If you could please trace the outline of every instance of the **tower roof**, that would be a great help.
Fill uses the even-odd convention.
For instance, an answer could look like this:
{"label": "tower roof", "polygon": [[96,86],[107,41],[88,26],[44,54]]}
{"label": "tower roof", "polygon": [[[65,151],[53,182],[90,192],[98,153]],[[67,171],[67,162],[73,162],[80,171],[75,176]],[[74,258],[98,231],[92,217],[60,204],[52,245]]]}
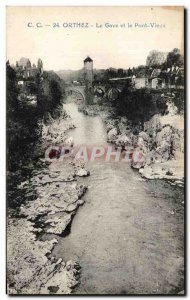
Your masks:
{"label": "tower roof", "polygon": [[88,56],[84,61],[84,63],[87,62],[92,62],[93,60]]}
{"label": "tower roof", "polygon": [[22,67],[26,67],[26,66],[31,64],[29,59],[24,57],[20,58],[20,60],[18,61],[18,65]]}

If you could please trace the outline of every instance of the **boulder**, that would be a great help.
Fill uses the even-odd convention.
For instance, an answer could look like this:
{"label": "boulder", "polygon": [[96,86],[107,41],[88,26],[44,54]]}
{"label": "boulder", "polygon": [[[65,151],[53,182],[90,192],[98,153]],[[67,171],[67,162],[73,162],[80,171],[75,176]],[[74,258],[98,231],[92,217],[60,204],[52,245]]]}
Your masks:
{"label": "boulder", "polygon": [[130,146],[131,144],[131,140],[128,136],[124,135],[119,135],[116,140],[115,143],[115,145],[119,147]]}
{"label": "boulder", "polygon": [[161,163],[156,163],[148,166],[147,164],[143,169],[142,167],[139,171],[142,176],[148,179],[166,179],[171,180],[176,179],[178,175],[177,175],[175,170],[174,168],[170,168]]}
{"label": "boulder", "polygon": [[116,127],[112,128],[108,133],[108,139],[107,137],[108,141],[109,142],[115,142],[116,138],[117,140],[118,131]]}
{"label": "boulder", "polygon": [[168,125],[168,126],[163,127],[158,133],[157,131],[156,139],[156,143],[158,147],[162,144],[161,143],[163,140],[169,143],[170,143],[171,139],[171,136],[173,132],[172,127]]}
{"label": "boulder", "polygon": [[52,215],[50,219],[49,217],[45,222],[45,224],[49,225],[48,228],[45,229],[45,232],[55,234],[62,234],[65,230],[71,221],[72,219],[72,214],[67,213],[63,213],[58,216],[57,215],[57,214]]}
{"label": "boulder", "polygon": [[139,133],[139,137],[143,139],[142,140],[148,143],[150,138],[149,139],[149,135],[145,132],[143,131]]}
{"label": "boulder", "polygon": [[160,142],[160,146],[156,148],[155,153],[155,161],[158,162],[163,162],[169,160],[171,156],[171,144],[167,141],[164,140]]}
{"label": "boulder", "polygon": [[135,148],[133,154],[131,162],[131,166],[136,169],[140,169],[141,168],[144,166],[145,166],[146,162],[146,154],[143,150],[139,148]]}
{"label": "boulder", "polygon": [[75,172],[75,175],[81,177],[85,177],[90,175],[90,172],[88,171],[84,168],[77,168]]}

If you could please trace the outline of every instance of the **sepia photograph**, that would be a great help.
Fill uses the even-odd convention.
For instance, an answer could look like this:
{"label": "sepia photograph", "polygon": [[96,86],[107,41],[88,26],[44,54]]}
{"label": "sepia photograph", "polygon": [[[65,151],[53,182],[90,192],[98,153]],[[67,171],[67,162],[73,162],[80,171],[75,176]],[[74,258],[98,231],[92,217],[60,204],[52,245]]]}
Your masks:
{"label": "sepia photograph", "polygon": [[6,6],[6,202],[6,291],[8,295],[69,295],[101,296],[186,295],[185,276],[185,171],[184,163],[185,149],[185,53],[184,44],[185,10],[182,6]]}

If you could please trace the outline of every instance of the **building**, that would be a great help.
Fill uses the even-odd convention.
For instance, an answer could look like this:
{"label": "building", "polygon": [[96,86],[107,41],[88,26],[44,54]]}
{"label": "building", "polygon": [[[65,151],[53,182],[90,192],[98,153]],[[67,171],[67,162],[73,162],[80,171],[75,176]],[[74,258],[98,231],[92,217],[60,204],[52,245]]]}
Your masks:
{"label": "building", "polygon": [[84,61],[84,76],[85,84],[89,86],[89,85],[92,86],[93,78],[93,60],[88,56]]}
{"label": "building", "polygon": [[37,63],[37,67],[41,75],[43,74],[43,63],[41,59],[39,58]]}
{"label": "building", "polygon": [[184,69],[179,67],[180,66],[173,66],[171,67],[166,69],[162,69],[162,70],[158,68],[153,69],[152,73],[151,74],[148,79],[148,84],[149,88],[156,89],[168,88],[172,88],[183,89],[184,83]]}
{"label": "building", "polygon": [[144,88],[148,86],[148,79],[145,77],[137,77],[134,75],[133,74],[132,78],[134,85],[136,89]]}
{"label": "building", "polygon": [[165,80],[162,75],[162,70],[158,68],[154,68],[152,72],[150,77],[148,79],[148,84],[149,88],[156,89],[160,89],[165,87]]}
{"label": "building", "polygon": [[171,88],[183,88],[184,84],[184,68],[180,68],[179,66],[173,66],[170,68],[168,68],[166,72],[167,80],[170,89]]}
{"label": "building", "polygon": [[17,76],[19,80],[33,78],[37,76],[37,74],[43,75],[43,64],[41,59],[38,59],[37,68],[35,64],[32,65],[29,59],[27,58],[22,57],[19,61],[16,62],[16,70]]}

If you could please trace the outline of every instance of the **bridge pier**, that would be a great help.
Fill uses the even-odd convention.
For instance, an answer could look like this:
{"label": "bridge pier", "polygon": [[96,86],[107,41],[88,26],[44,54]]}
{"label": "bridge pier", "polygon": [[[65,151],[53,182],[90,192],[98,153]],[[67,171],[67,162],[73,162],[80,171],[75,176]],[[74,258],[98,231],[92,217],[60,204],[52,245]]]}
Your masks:
{"label": "bridge pier", "polygon": [[86,84],[84,92],[85,94],[85,104],[88,105],[93,104],[93,96],[94,98],[93,91],[93,87],[88,85],[89,84]]}

